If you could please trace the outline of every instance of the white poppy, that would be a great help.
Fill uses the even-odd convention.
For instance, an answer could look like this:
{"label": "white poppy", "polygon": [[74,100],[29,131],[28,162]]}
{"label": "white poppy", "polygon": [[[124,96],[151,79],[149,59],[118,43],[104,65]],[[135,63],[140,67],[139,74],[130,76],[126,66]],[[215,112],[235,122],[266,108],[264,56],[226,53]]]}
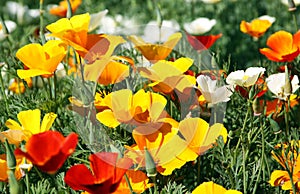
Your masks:
{"label": "white poppy", "polygon": [[168,40],[169,36],[179,31],[180,29],[179,23],[174,20],[164,20],[163,19],[161,28],[160,30],[157,21],[150,21],[146,26],[144,30],[144,34],[142,37],[145,42],[154,43],[160,42],[164,42]]}
{"label": "white poppy", "polygon": [[214,104],[216,104],[220,102],[226,102],[230,100],[230,96],[232,95],[231,88],[232,87],[228,85],[222,86],[217,86],[217,80],[212,80],[209,76],[203,75],[201,75],[197,77],[197,79],[198,87],[204,97],[207,102]]}
{"label": "white poppy", "polygon": [[[16,28],[16,23],[12,21],[6,20],[8,21],[4,21],[5,25],[6,26],[9,33],[13,32]],[[3,28],[5,27],[1,25],[1,22],[0,24],[0,41],[6,38],[6,33],[5,35]]]}
{"label": "white poppy", "polygon": [[264,20],[268,20],[271,24],[275,22],[276,20],[276,18],[274,17],[272,17],[268,15],[262,15],[264,16],[260,16],[260,17],[256,19]]}
{"label": "white poppy", "polygon": [[237,85],[245,87],[248,87],[254,85],[259,77],[265,72],[265,68],[259,67],[251,67],[247,69],[245,70],[247,71],[240,70],[232,72],[227,76],[226,81],[228,84],[233,85]]}
{"label": "white poppy", "polygon": [[[270,75],[266,80],[267,85],[269,90],[274,94],[275,94],[276,98],[278,98],[282,100],[286,100],[289,95],[291,95],[290,91],[286,91],[285,88],[285,73],[278,73],[276,74]],[[293,93],[300,87],[299,84],[299,80],[297,75],[294,75],[294,76],[291,82],[292,89],[292,93]]]}
{"label": "white poppy", "polygon": [[184,30],[190,34],[199,35],[199,34],[203,34],[211,30],[214,25],[216,24],[216,20],[214,19],[210,19],[202,17],[200,17],[189,23],[184,23]]}

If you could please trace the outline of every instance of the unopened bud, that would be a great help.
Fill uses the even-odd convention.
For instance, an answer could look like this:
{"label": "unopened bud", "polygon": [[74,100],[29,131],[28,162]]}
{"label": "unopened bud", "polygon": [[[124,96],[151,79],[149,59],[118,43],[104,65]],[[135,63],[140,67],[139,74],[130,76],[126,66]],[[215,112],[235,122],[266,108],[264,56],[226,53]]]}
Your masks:
{"label": "unopened bud", "polygon": [[145,152],[145,156],[146,168],[147,176],[150,177],[155,177],[157,173],[156,169],[156,165],[153,159],[153,158],[149,152],[146,147],[144,148]]}
{"label": "unopened bud", "polygon": [[288,3],[289,9],[287,10],[291,11],[291,12],[296,10],[296,6],[294,2],[294,0],[288,0]]}
{"label": "unopened bud", "polygon": [[292,87],[290,78],[287,65],[285,65],[285,80],[284,91],[284,95],[288,96],[289,97],[292,93]]}
{"label": "unopened bud", "polygon": [[258,116],[261,115],[261,114],[263,110],[263,106],[261,106],[261,105],[258,98],[255,98],[252,104],[253,112],[254,112],[254,116]]}

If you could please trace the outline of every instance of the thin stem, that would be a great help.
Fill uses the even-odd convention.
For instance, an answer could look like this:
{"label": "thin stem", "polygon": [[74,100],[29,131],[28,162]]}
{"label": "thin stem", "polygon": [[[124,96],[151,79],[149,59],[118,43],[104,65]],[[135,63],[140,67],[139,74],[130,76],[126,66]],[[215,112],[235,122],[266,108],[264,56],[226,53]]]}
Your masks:
{"label": "thin stem", "polygon": [[260,121],[262,141],[262,148],[261,153],[262,155],[260,163],[260,166],[256,182],[253,190],[253,194],[255,194],[257,189],[257,188],[260,178],[263,166],[264,154],[265,148],[264,127],[262,124],[262,118],[260,115]]}
{"label": "thin stem", "polygon": [[297,21],[297,17],[294,11],[293,13],[293,20],[295,25],[296,31],[297,33],[298,29]]}
{"label": "thin stem", "polygon": [[53,99],[52,92],[51,79],[49,78],[47,78],[48,82],[49,90],[50,99],[52,100]]}
{"label": "thin stem", "polygon": [[287,99],[287,105],[285,102],[284,107],[284,114],[286,129],[285,131],[287,140],[290,140],[291,137],[289,135],[289,107],[286,106],[289,106],[289,99]]}
{"label": "thin stem", "polygon": [[46,42],[46,41],[44,33],[44,28],[43,24],[44,26],[43,22],[44,24],[43,20],[44,22],[43,16],[44,12],[43,7],[43,0],[40,0],[39,8],[40,14],[40,26],[39,33],[41,40],[42,44],[45,44]]}
{"label": "thin stem", "polygon": [[125,179],[128,186],[131,194],[134,194],[135,192],[133,190],[128,177],[127,174],[124,174]]}

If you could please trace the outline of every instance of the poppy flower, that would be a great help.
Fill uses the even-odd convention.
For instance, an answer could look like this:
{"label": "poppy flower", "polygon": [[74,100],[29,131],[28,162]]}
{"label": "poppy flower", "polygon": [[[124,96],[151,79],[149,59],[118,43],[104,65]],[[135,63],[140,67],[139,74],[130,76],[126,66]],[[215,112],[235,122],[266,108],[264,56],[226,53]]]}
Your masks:
{"label": "poppy flower", "polygon": [[134,35],[129,36],[128,38],[142,54],[146,59],[152,62],[155,62],[159,60],[163,60],[167,58],[167,56],[171,53],[173,49],[181,38],[182,36],[182,34],[178,32],[179,33],[175,33],[170,36],[167,41],[162,44],[155,44],[147,43],[141,38]]}
{"label": "poppy flower", "polygon": [[192,194],[243,194],[239,191],[235,190],[228,190],[223,187],[222,186],[215,183],[211,181],[209,182],[205,182],[201,184],[196,188],[192,191]]}
{"label": "poppy flower", "polygon": [[216,139],[220,136],[222,136],[224,142],[228,141],[227,140],[227,131],[225,127],[221,124],[217,123],[211,126],[204,120],[199,118],[190,118],[183,120],[180,122],[178,127],[179,131],[182,135],[186,141],[187,144],[189,148],[199,155],[203,154],[204,153],[209,149],[216,143]]}
{"label": "poppy flower", "polygon": [[[288,171],[292,172],[293,184],[295,184],[297,190],[300,190],[300,156],[298,152],[299,146],[299,141],[295,141],[293,140],[287,144],[279,144],[274,147],[277,149],[281,148],[281,154],[278,154],[274,151],[272,151],[272,157],[286,170],[274,170],[271,175],[269,182],[272,186],[280,186],[284,190],[292,190],[292,187],[290,177]],[[292,152],[294,152],[293,154],[292,156]],[[286,150],[289,149],[289,151]]]}
{"label": "poppy flower", "polygon": [[259,38],[263,35],[265,34],[265,33],[271,26],[274,21],[275,18],[268,17],[264,16],[260,17],[251,21],[250,23],[243,20],[240,25],[240,28],[241,32],[248,34],[253,37],[255,38]]}
{"label": "poppy flower", "polygon": [[246,71],[240,70],[232,72],[227,76],[226,81],[228,84],[232,85],[236,85],[244,87],[248,87],[254,85],[257,81],[260,76],[265,72],[265,68],[259,67],[249,67],[251,68],[247,68]]}
{"label": "poppy flower", "polygon": [[[13,32],[16,28],[17,26],[15,22],[9,20],[5,20],[7,21],[4,21],[5,26],[7,27],[8,33],[9,33]],[[1,23],[0,24],[0,41],[6,38],[8,34],[7,35],[4,29],[4,25],[3,27]]]}
{"label": "poppy flower", "polygon": [[264,55],[270,60],[277,62],[290,62],[294,60],[299,54],[300,53],[299,49],[300,43],[300,31],[293,35],[288,32],[284,31],[281,30],[273,34],[268,38],[267,42],[267,46],[271,47],[269,48],[264,48],[260,49],[260,53]]}
{"label": "poppy flower", "polygon": [[291,83],[291,91],[287,91],[286,84],[286,74],[284,73],[276,73],[278,74],[273,74],[266,78],[266,82],[269,90],[274,94],[275,94],[275,97],[278,98],[282,100],[287,100],[288,97],[293,93],[300,87],[299,83],[299,79],[297,75],[294,75],[293,78],[290,83]]}
{"label": "poppy flower", "polygon": [[[6,154],[1,154],[0,157],[0,182],[8,182],[8,175],[7,173],[8,169],[7,162],[7,158]],[[18,181],[20,179],[26,174],[23,172],[22,165],[26,164],[25,158],[21,156],[16,156],[16,163],[15,176]],[[30,170],[30,169],[31,168],[27,169]]]}
{"label": "poppy flower", "polygon": [[154,91],[159,91],[164,93],[167,94],[171,93],[174,89],[176,89],[181,92],[183,92],[185,88],[192,87],[195,85],[196,81],[194,76],[187,75],[183,74],[193,65],[193,60],[189,58],[180,58],[175,61],[174,62],[161,60],[157,62],[152,66],[148,68],[146,67],[142,67],[138,68],[138,72],[139,71],[141,76],[147,78],[152,81],[154,82],[148,85],[154,89]]}
{"label": "poppy flower", "polygon": [[229,85],[218,87],[217,84],[217,80],[213,80],[208,76],[203,75],[199,75],[197,78],[197,81],[198,87],[205,99],[208,103],[216,104],[220,102],[226,102],[230,100],[230,96],[232,95],[231,89]]}
{"label": "poppy flower", "polygon": [[184,30],[189,34],[196,35],[200,35],[205,33],[211,30],[214,25],[216,24],[216,20],[214,19],[210,19],[202,17],[196,19],[190,23],[184,23]]}
{"label": "poppy flower", "polygon": [[187,39],[188,41],[195,50],[200,51],[208,49],[215,43],[215,41],[219,39],[222,35],[223,34],[213,35],[206,35],[208,36],[200,35],[191,35],[187,33]]}
{"label": "poppy flower", "polygon": [[84,66],[84,75],[86,80],[98,82],[100,84],[106,85],[110,84],[114,84],[124,80],[125,78],[129,76],[129,66],[125,64],[125,62],[130,63],[133,65],[133,61],[131,59],[119,56],[111,56],[110,58],[101,60],[97,60],[90,64]]}
{"label": "poppy flower", "polygon": [[133,159],[134,163],[138,165],[138,167],[146,167],[146,162],[145,156],[146,154],[145,147],[152,158],[157,171],[163,175],[170,175],[174,170],[182,167],[186,162],[190,161],[194,161],[198,155],[188,147],[187,143],[182,138],[177,135],[178,131],[177,127],[178,123],[173,120],[172,124],[168,123],[162,125],[158,128],[153,126],[140,126],[134,129],[132,133],[134,139],[136,144],[130,146],[126,146],[127,151],[126,151],[125,155],[130,158]]}
{"label": "poppy flower", "polygon": [[17,131],[22,131],[25,137],[26,142],[32,135],[44,132],[49,130],[53,123],[57,115],[53,113],[48,113],[43,117],[42,124],[40,120],[41,118],[41,112],[38,108],[34,110],[28,110],[19,112],[17,116],[20,123],[20,124],[12,119],[8,119],[5,124],[10,130],[12,134],[14,130],[17,134],[19,132]]}
{"label": "poppy flower", "polygon": [[[24,93],[25,91],[25,86],[23,82],[19,80],[15,79],[12,79],[14,80],[10,83],[9,88],[9,90],[12,91],[17,94]],[[32,87],[32,79],[30,78],[26,78],[24,81],[27,83],[28,87]]]}
{"label": "poppy flower", "polygon": [[67,158],[74,152],[78,141],[78,135],[74,133],[70,133],[66,138],[60,133],[56,131],[47,131],[45,132],[33,135],[31,137],[27,142],[25,147],[26,151],[22,151],[19,147],[15,151],[15,156],[20,155],[25,157],[42,171],[50,174],[54,174],[58,170],[59,170],[64,163]]}
{"label": "poppy flower", "polygon": [[[54,6],[50,8],[49,13],[53,15],[55,15],[61,17],[66,17],[68,9],[68,4],[67,0],[62,0],[64,1],[59,2],[59,5],[54,5]],[[82,1],[83,0],[70,0],[71,8],[73,14],[74,14],[78,7],[81,5]]]}
{"label": "poppy flower", "polygon": [[[127,176],[133,191],[136,193],[142,193],[146,190],[154,185],[153,183],[149,183],[149,179],[145,173],[139,170],[136,170],[128,169],[126,173]],[[114,194],[119,194],[130,193],[130,190],[127,182],[125,178],[126,177],[123,177],[121,182]]]}
{"label": "poppy flower", "polygon": [[132,160],[127,158],[118,159],[118,153],[101,152],[99,153],[93,154],[89,157],[91,169],[90,171],[86,166],[82,164],[74,165],[66,172],[65,181],[72,189],[77,190],[83,190],[88,192],[92,194],[96,194],[100,193],[107,194],[112,193],[117,190],[118,187],[121,182],[123,177],[126,172],[132,165]]}
{"label": "poppy flower", "polygon": [[16,56],[19,60],[21,60],[26,67],[26,70],[17,70],[17,73],[20,78],[23,79],[40,75],[44,77],[51,77],[54,73],[58,66],[65,56],[66,50],[65,46],[62,41],[58,40],[49,40],[46,44],[42,45],[35,43],[29,44],[21,48],[17,51]]}
{"label": "poppy flower", "polygon": [[101,34],[97,35],[98,34],[88,34],[89,25],[90,21],[90,16],[87,12],[86,14],[76,15],[69,19],[63,18],[45,27],[51,32],[50,36],[53,36],[59,38],[67,44],[73,47],[79,54],[82,57],[89,63],[93,62],[97,59],[106,58],[111,56],[116,46],[125,41],[121,36],[117,36]]}
{"label": "poppy flower", "polygon": [[150,92],[146,92],[142,89],[133,95],[131,90],[127,89],[123,89],[111,93],[105,96],[103,100],[104,104],[106,104],[108,108],[103,110],[96,115],[97,119],[102,123],[107,126],[112,127],[116,127],[122,123],[125,123],[135,125],[140,125],[150,123],[154,123],[165,117],[167,115],[164,110],[167,100],[161,95],[156,93]]}

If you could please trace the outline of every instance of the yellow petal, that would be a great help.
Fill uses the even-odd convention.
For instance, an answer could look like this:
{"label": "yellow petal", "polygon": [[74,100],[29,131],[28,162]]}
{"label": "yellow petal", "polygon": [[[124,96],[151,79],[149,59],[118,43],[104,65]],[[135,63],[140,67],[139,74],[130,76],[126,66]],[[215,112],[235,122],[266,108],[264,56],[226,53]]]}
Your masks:
{"label": "yellow petal", "polygon": [[152,104],[150,110],[150,116],[152,120],[152,121],[156,121],[161,115],[167,103],[167,101],[165,97],[159,94],[155,93],[151,93]]}
{"label": "yellow petal", "polygon": [[27,70],[17,70],[17,75],[22,79],[24,79],[37,76],[42,75],[50,75],[54,73],[52,72],[47,71],[45,70],[33,69],[29,69]]}
{"label": "yellow petal", "polygon": [[129,121],[133,118],[134,114],[134,110],[132,108],[132,99],[133,99],[132,95],[132,91],[128,89],[123,89],[112,93],[112,109],[114,113],[115,117],[118,121],[124,122],[128,122]]}
{"label": "yellow petal", "polygon": [[57,116],[55,113],[47,113],[44,117],[42,121],[40,132],[44,132],[49,130],[52,125],[54,121]]}
{"label": "yellow petal", "polygon": [[90,64],[84,66],[84,76],[86,80],[97,82],[101,74],[110,61],[112,59],[110,58],[102,58],[99,60],[97,60]]}
{"label": "yellow petal", "polygon": [[8,130],[1,132],[0,137],[1,141],[4,142],[4,138],[2,137],[5,137],[11,145],[12,144],[13,144],[17,146],[24,140],[27,140],[22,130],[17,130],[11,129],[9,130]]}
{"label": "yellow petal", "polygon": [[30,44],[29,44],[19,49],[16,54],[16,57],[24,63],[29,69],[35,68],[40,64],[41,64],[45,63],[46,59],[46,56],[43,48],[40,44],[34,43]]}
{"label": "yellow petal", "polygon": [[7,128],[8,126],[9,129],[16,130],[22,130],[23,128],[19,125],[20,124],[15,121],[11,119],[8,119],[5,124]]}
{"label": "yellow petal", "polygon": [[97,120],[98,120],[105,125],[109,127],[115,128],[116,127],[120,124],[116,119],[112,111],[107,109],[108,110],[105,110],[96,114],[96,116]]}
{"label": "yellow petal", "polygon": [[37,109],[33,110],[21,111],[17,116],[19,121],[25,130],[31,133],[32,134],[36,134],[40,132],[40,123],[41,113],[39,109]]}
{"label": "yellow petal", "polygon": [[226,189],[219,185],[212,182],[205,182],[200,185],[194,190],[193,190],[192,194],[225,194],[226,190]]}
{"label": "yellow petal", "polygon": [[193,64],[193,60],[189,58],[182,58],[184,57],[180,58],[173,62],[171,61],[166,61],[166,63],[170,64],[180,71],[182,73],[186,72],[192,65]]}

